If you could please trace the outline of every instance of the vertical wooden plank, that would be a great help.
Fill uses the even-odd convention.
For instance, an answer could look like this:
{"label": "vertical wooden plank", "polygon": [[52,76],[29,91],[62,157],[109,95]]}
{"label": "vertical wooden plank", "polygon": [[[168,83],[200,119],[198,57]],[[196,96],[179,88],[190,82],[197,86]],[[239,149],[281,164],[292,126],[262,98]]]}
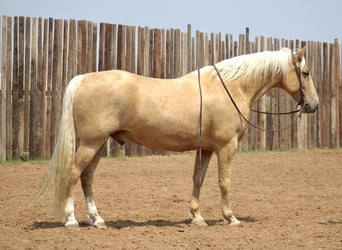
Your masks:
{"label": "vertical wooden plank", "polygon": [[13,111],[12,120],[12,147],[10,151],[11,155],[11,158],[17,159],[17,156],[15,152],[17,152],[18,145],[16,135],[17,137],[17,128],[18,119],[17,115],[18,109],[19,82],[18,84],[19,79],[18,78],[19,62],[18,57],[19,53],[18,52],[19,44],[18,40],[19,38],[18,34],[19,28],[19,19],[18,17],[14,17],[13,34],[13,74],[12,78],[13,82],[12,85],[13,89],[12,96],[12,113]]}
{"label": "vertical wooden plank", "polygon": [[205,66],[205,54],[204,37],[204,33],[202,32],[196,31],[196,66],[197,64],[196,68],[200,68],[204,66]]}
{"label": "vertical wooden plank", "polygon": [[47,139],[47,117],[48,113],[47,104],[47,67],[43,67],[43,65],[47,65],[48,57],[49,32],[49,22],[47,18],[42,21],[42,44],[40,61],[39,65],[41,70],[40,72],[38,88],[40,104],[41,109],[45,112],[40,112],[40,137],[39,141],[41,146],[41,157],[50,157],[50,151],[47,147],[48,144]]}
{"label": "vertical wooden plank", "polygon": [[192,55],[192,70],[195,70],[196,68],[196,63],[195,59],[196,55],[195,38],[193,36],[192,40],[192,44],[191,49],[192,47],[192,53],[191,51]]}
{"label": "vertical wooden plank", "polygon": [[1,132],[0,137],[0,161],[4,161],[8,158],[6,150],[7,146],[7,133],[4,131],[7,131],[7,98],[11,98],[7,96],[7,88],[6,84],[7,80],[6,64],[7,54],[7,28],[8,28],[7,24],[7,20],[8,20],[6,16],[2,16],[0,22],[1,26],[1,31],[0,35],[1,39],[1,48],[0,46],[1,54],[1,58],[0,81],[0,128]]}
{"label": "vertical wooden plank", "polygon": [[125,41],[126,35],[126,27],[123,25],[119,25],[118,28],[118,34],[117,55],[117,68],[120,69],[125,70],[126,68],[126,49],[125,45],[126,45]]}
{"label": "vertical wooden plank", "polygon": [[29,103],[30,101],[29,118],[30,116],[29,123],[29,155],[31,159],[37,158],[37,139],[38,137],[37,130],[38,132],[37,121],[39,118],[37,110],[40,110],[37,101],[37,18],[32,18],[32,30],[31,53],[31,62],[30,60],[31,68],[30,73],[31,81],[30,98]]}
{"label": "vertical wooden plank", "polygon": [[331,112],[330,105],[330,91],[329,76],[330,72],[329,67],[329,44],[327,43],[323,43],[323,82],[322,86],[323,96],[321,103],[322,103],[322,119],[323,123],[322,138],[323,147],[329,147],[330,145],[330,128],[331,130],[330,121],[331,121],[330,116],[330,110]]}
{"label": "vertical wooden plank", "polygon": [[105,27],[105,39],[103,55],[101,55],[104,59],[104,67],[100,69],[103,70],[110,70],[114,68],[115,68],[114,63],[114,62],[118,59],[113,57],[114,51],[113,51],[116,46],[116,40],[114,43],[113,38],[113,26],[110,24],[106,24]]}
{"label": "vertical wooden plank", "polygon": [[230,56],[229,51],[230,53],[230,48],[229,44],[230,46],[229,39],[229,34],[225,34],[225,52],[224,59],[228,59]]}
{"label": "vertical wooden plank", "polygon": [[165,56],[166,51],[166,47],[165,45],[166,41],[165,38],[166,40],[165,34],[166,36],[165,31],[165,29],[162,29],[161,32],[161,78],[166,78],[166,54]]}
{"label": "vertical wooden plank", "polygon": [[46,132],[45,136],[46,136],[45,142],[46,142],[45,148],[48,156],[52,154],[54,147],[54,143],[51,139],[51,125],[52,103],[52,82],[53,60],[53,45],[54,23],[54,19],[49,17],[48,22],[48,33],[47,37],[48,41],[47,48],[47,61],[48,65],[47,70],[46,94]]}
{"label": "vertical wooden plank", "polygon": [[93,33],[92,42],[93,46],[92,51],[93,55],[92,56],[92,64],[91,71],[94,72],[98,70],[97,65],[98,58],[97,58],[98,36],[98,27],[97,23],[93,23],[92,27],[93,29]]}
{"label": "vertical wooden plank", "polygon": [[174,63],[174,70],[175,72],[174,77],[180,77],[181,75],[181,39],[181,33],[180,29],[176,29],[175,32],[174,49],[175,60]]}
{"label": "vertical wooden plank", "polygon": [[15,62],[15,70],[13,80],[13,118],[12,122],[13,130],[13,143],[12,145],[13,159],[19,159],[23,152],[24,122],[24,84],[24,55],[25,47],[24,49],[25,41],[25,35],[24,37],[25,29],[25,18],[21,16],[15,20],[15,31],[16,41],[14,41],[15,54],[14,58]]}
{"label": "vertical wooden plank", "polygon": [[18,91],[19,89],[18,98],[18,133],[18,149],[17,154],[18,152],[17,159],[23,154],[24,148],[24,133],[25,129],[24,116],[25,112],[24,101],[24,97],[25,65],[25,17],[21,16],[20,18],[19,16],[19,73],[19,78],[18,76],[19,81],[18,84],[19,86]]}
{"label": "vertical wooden plank", "polygon": [[330,111],[329,109],[330,115],[330,134],[329,138],[330,142],[329,147],[335,148],[337,146],[336,142],[337,138],[337,129],[336,124],[337,126],[337,115],[336,117],[337,112],[336,105],[336,100],[337,96],[336,91],[335,70],[336,72],[335,65],[335,59],[334,44],[330,43],[332,44],[329,44],[329,66],[330,70],[329,75],[329,81],[330,89],[329,93],[330,95],[329,99],[330,105]]}
{"label": "vertical wooden plank", "polygon": [[246,27],[245,32],[245,39],[246,37],[245,42],[245,50],[246,54],[250,54],[251,52],[249,37],[250,32],[248,27]]}
{"label": "vertical wooden plank", "polygon": [[38,18],[37,45],[37,60],[36,64],[37,70],[37,76],[36,82],[37,80],[36,93],[36,100],[37,104],[36,104],[39,108],[40,112],[36,112],[36,125],[37,129],[36,134],[36,156],[40,158],[44,158],[43,151],[43,147],[44,143],[42,137],[42,130],[43,132],[42,123],[42,118],[45,114],[45,98],[43,98],[42,84],[43,80],[43,23],[42,18]]}
{"label": "vertical wooden plank", "polygon": [[87,47],[87,22],[84,20],[82,20],[77,22],[77,74],[82,74],[86,73],[88,68],[87,55],[88,54]]}
{"label": "vertical wooden plank", "polygon": [[13,46],[12,34],[13,26],[12,17],[7,17],[7,32],[6,37],[7,43],[4,48],[3,46],[4,51],[6,47],[6,49],[5,53],[7,57],[6,58],[6,64],[2,66],[6,67],[5,77],[6,81],[2,84],[6,85],[6,92],[2,91],[7,94],[6,95],[6,129],[1,131],[6,131],[6,160],[12,160],[12,140],[13,142],[12,133],[12,73],[13,67],[12,69],[13,64],[12,59],[13,51],[12,44]]}
{"label": "vertical wooden plank", "polygon": [[27,17],[25,19],[25,37],[24,68],[24,84],[23,88],[24,94],[23,98],[24,106],[24,120],[23,141],[23,153],[27,154],[29,150],[29,110],[30,88],[30,69],[31,39],[31,18]]}
{"label": "vertical wooden plank", "polygon": [[142,27],[138,27],[138,41],[137,50],[138,48],[137,55],[137,74],[142,75],[144,75],[144,42],[145,44],[144,35],[144,28]]}
{"label": "vertical wooden plank", "polygon": [[319,42],[317,42],[316,47],[316,54],[315,73],[314,80],[316,83],[316,87],[318,95],[320,102],[320,106],[317,112],[318,121],[317,124],[317,144],[318,148],[323,146],[322,142],[322,138],[323,118],[323,112],[322,97],[323,93],[322,78],[322,44]]}
{"label": "vertical wooden plank", "polygon": [[191,32],[192,32],[191,24],[188,24],[187,29],[187,52],[186,50],[187,56],[187,61],[188,63],[187,72],[189,72],[193,71],[192,57],[192,36]]}
{"label": "vertical wooden plank", "polygon": [[153,32],[153,46],[154,44],[153,51],[153,77],[160,78],[161,76],[161,30],[157,29],[154,29]]}
{"label": "vertical wooden plank", "polygon": [[182,32],[181,35],[181,75],[185,75],[187,72],[188,67],[188,63],[187,58],[188,60],[187,53],[187,34]]}
{"label": "vertical wooden plank", "polygon": [[333,76],[335,84],[336,98],[334,105],[335,105],[336,115],[336,147],[340,147],[342,144],[342,96],[341,75],[341,54],[340,45],[338,39],[334,39],[334,66],[335,70]]}
{"label": "vertical wooden plank", "polygon": [[239,50],[238,54],[239,53],[238,55],[244,55],[246,50],[245,45],[245,36],[244,34],[240,34],[239,36],[239,40],[238,42],[239,46]]}
{"label": "vertical wooden plank", "polygon": [[52,147],[55,145],[59,127],[59,123],[61,114],[62,86],[62,72],[63,52],[62,48],[63,28],[63,20],[57,19],[59,20],[54,20],[54,27],[53,56],[52,73],[51,92],[52,96],[51,109],[51,121],[50,140]]}
{"label": "vertical wooden plank", "polygon": [[68,53],[68,73],[67,82],[69,83],[73,77],[77,74],[77,55],[76,32],[76,22],[74,19],[70,19],[72,20],[69,20],[69,34]]}
{"label": "vertical wooden plank", "polygon": [[97,51],[97,28],[96,23],[91,22],[87,22],[87,52],[88,50],[87,57],[87,72],[94,72],[96,71]]}
{"label": "vertical wooden plank", "polygon": [[171,30],[167,30],[166,33],[166,40],[165,44],[166,54],[166,78],[173,78],[173,71],[172,54],[173,43],[172,41]]}
{"label": "vertical wooden plank", "polygon": [[150,74],[150,70],[149,72],[150,66],[150,52],[149,54],[150,48],[150,35],[149,28],[145,26],[144,29],[144,63],[144,74],[145,76],[149,76]]}
{"label": "vertical wooden plank", "polygon": [[229,58],[231,58],[235,56],[234,51],[235,48],[234,47],[235,44],[233,39],[233,35],[231,33],[229,36]]}
{"label": "vertical wooden plank", "polygon": [[210,33],[210,38],[207,44],[208,50],[207,56],[208,58],[208,63],[205,63],[211,65],[215,64],[215,49],[214,51],[215,40],[214,33]]}
{"label": "vertical wooden plank", "polygon": [[204,64],[205,66],[210,64],[209,49],[209,37],[208,33],[205,33],[204,36]]}
{"label": "vertical wooden plank", "polygon": [[93,52],[93,23],[89,21],[87,21],[86,24],[87,30],[86,28],[87,37],[86,35],[87,43],[87,55],[86,53],[87,61],[87,67],[86,72],[92,72],[93,60],[94,53]]}
{"label": "vertical wooden plank", "polygon": [[104,57],[105,49],[105,38],[106,24],[104,23],[100,23],[99,37],[98,60],[98,70],[101,71],[105,69],[104,67],[105,61],[105,55]]}
{"label": "vertical wooden plank", "polygon": [[[154,61],[154,30],[152,29],[150,30],[149,31],[149,73],[150,75],[148,76],[153,77],[154,71],[153,65],[154,67],[153,59]],[[152,149],[147,151],[149,153],[154,154],[159,153],[155,150]]]}
{"label": "vertical wooden plank", "polygon": [[69,25],[69,24],[68,20],[63,20],[63,43],[62,48],[63,46],[62,59],[62,75],[61,79],[62,85],[62,96],[64,96],[64,94],[66,87],[68,84],[68,75],[67,77],[68,65],[68,43]]}

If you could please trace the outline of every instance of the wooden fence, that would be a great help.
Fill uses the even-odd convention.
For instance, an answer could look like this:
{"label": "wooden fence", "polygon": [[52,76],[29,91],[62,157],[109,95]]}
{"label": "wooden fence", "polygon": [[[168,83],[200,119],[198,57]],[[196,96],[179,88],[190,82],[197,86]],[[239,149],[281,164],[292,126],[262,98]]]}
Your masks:
{"label": "wooden fence", "polygon": [[[299,48],[306,42],[307,46],[307,61],[311,69],[320,99],[320,110],[314,114],[302,116],[302,120],[289,129],[279,133],[271,133],[248,128],[239,149],[258,150],[265,150],[298,148],[303,149],[313,148],[340,147],[342,143],[342,118],[341,53],[339,41],[335,40],[331,43],[280,39],[261,36],[250,40],[248,27],[236,40],[231,34],[193,32],[189,24],[186,32],[176,29],[152,29],[148,27],[138,27],[85,21],[48,19],[24,17],[12,17],[2,16],[0,36],[1,49],[0,120],[0,161],[18,159],[28,153],[32,159],[50,157],[55,143],[61,111],[61,101],[66,86],[72,77],[78,74],[94,71],[113,69],[122,69],[143,75],[162,78],[175,78],[206,65],[213,64],[221,60],[243,54],[267,50],[277,50],[282,47]],[[255,108],[274,112],[292,110],[296,105],[282,90],[274,89],[261,99]],[[108,141],[106,155],[143,155],[159,153],[147,148],[130,143],[120,147],[113,141]],[[260,127],[276,129],[286,126],[290,121],[290,117],[252,114],[250,118],[252,123],[258,124]]]}

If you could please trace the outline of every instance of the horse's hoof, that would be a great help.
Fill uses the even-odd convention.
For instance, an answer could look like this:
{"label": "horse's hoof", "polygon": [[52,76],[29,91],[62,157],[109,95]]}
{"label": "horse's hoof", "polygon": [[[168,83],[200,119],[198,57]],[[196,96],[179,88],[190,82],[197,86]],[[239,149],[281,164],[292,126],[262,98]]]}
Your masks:
{"label": "horse's hoof", "polygon": [[98,221],[94,223],[91,224],[97,228],[102,229],[106,229],[107,227],[104,221]]}
{"label": "horse's hoof", "polygon": [[202,219],[193,219],[191,224],[201,226],[208,226],[208,224]]}
{"label": "horse's hoof", "polygon": [[229,225],[230,226],[239,226],[241,223],[239,220],[234,217],[229,220],[230,221],[225,220]]}
{"label": "horse's hoof", "polygon": [[73,230],[80,230],[80,229],[79,225],[77,221],[70,221],[66,222],[64,226],[65,226],[65,228]]}
{"label": "horse's hoof", "polygon": [[97,228],[104,229],[108,228],[107,227],[104,220],[99,215],[93,216],[89,216],[88,214],[88,221],[89,225],[93,226]]}

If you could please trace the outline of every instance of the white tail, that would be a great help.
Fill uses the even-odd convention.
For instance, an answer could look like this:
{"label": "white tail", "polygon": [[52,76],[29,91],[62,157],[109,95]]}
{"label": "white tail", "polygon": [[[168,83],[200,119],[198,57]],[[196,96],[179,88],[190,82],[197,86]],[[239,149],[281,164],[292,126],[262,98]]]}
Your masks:
{"label": "white tail", "polygon": [[49,191],[54,190],[55,207],[58,214],[63,215],[66,202],[66,189],[69,183],[73,163],[75,154],[76,142],[76,134],[73,113],[73,100],[76,92],[84,77],[82,74],[72,79],[66,89],[63,99],[61,121],[56,144],[47,171],[40,187],[33,199],[32,203],[42,199]]}

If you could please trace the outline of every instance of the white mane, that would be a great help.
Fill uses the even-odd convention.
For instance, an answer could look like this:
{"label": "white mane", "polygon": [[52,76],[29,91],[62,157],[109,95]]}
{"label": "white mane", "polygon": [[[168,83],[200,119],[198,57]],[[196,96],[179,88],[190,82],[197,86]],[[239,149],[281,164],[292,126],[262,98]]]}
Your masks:
{"label": "white mane", "polygon": [[219,69],[222,76],[225,81],[231,81],[236,79],[245,74],[247,78],[258,79],[261,77],[263,79],[270,77],[271,78],[279,74],[286,76],[290,65],[292,61],[292,54],[291,50],[287,48],[284,48],[278,51],[267,51],[235,57],[230,59],[224,60],[216,64],[216,67]]}

